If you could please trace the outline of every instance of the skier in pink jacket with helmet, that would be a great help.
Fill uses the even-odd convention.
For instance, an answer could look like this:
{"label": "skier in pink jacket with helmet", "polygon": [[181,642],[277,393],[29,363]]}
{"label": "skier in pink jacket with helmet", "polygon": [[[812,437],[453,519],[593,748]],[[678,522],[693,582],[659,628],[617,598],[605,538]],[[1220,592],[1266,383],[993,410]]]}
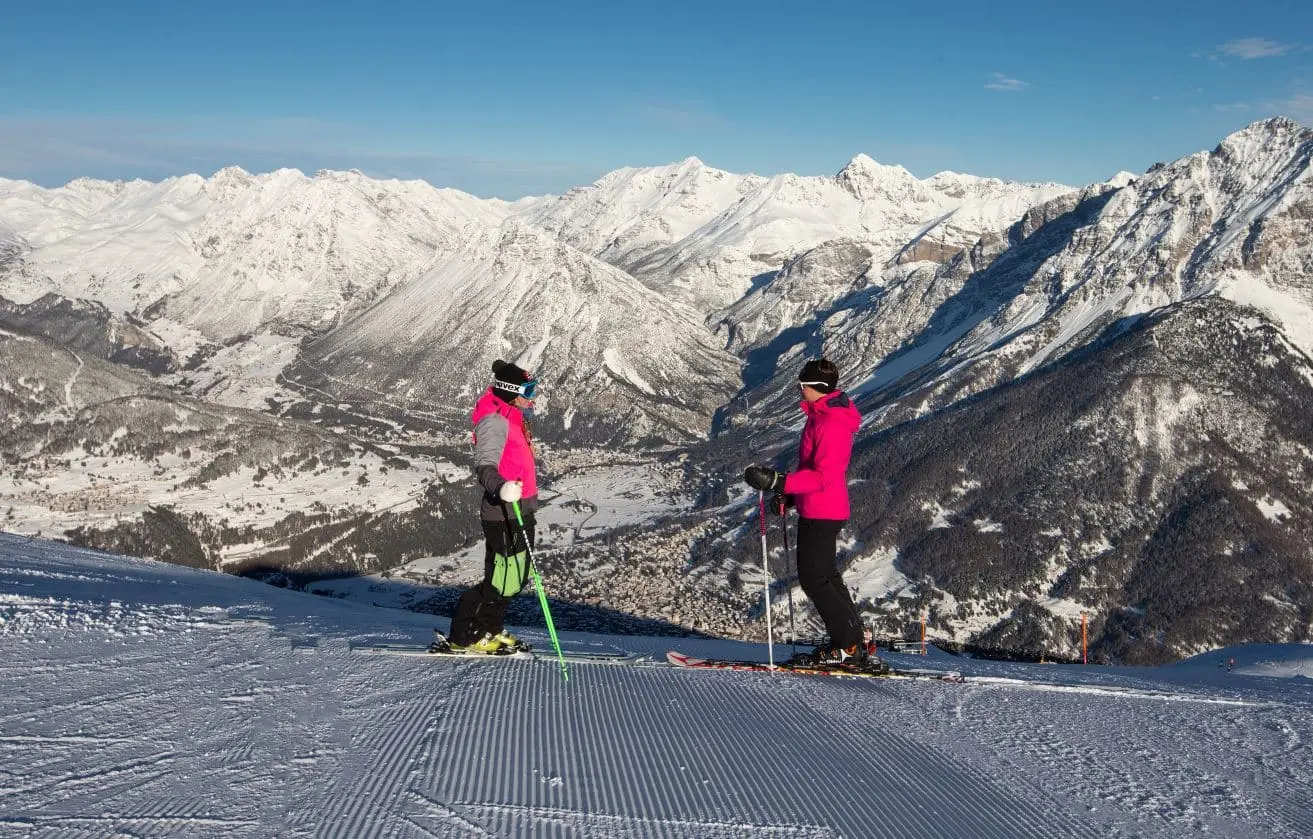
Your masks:
{"label": "skier in pink jacket with helmet", "polygon": [[847,474],[855,434],[860,426],[861,417],[848,395],[838,389],[838,369],[825,358],[807,361],[799,376],[802,399],[800,406],[807,418],[799,446],[797,470],[786,474],[764,466],[751,466],[744,472],[745,481],[755,489],[775,492],[796,506],[799,514],[796,555],[799,584],[822,618],[830,640],[808,656],[808,663],[827,664],[866,659],[861,619],[836,562],[838,534],[850,515]]}

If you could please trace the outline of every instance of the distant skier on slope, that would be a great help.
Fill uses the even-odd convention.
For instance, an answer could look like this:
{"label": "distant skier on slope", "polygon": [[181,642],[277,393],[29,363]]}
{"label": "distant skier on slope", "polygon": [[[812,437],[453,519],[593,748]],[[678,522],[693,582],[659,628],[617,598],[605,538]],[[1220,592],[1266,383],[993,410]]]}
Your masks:
{"label": "distant skier on slope", "polygon": [[[534,516],[538,500],[534,445],[523,410],[532,406],[537,380],[519,366],[498,360],[493,365],[494,380],[475,405],[472,415],[475,448],[474,465],[476,478],[482,489],[480,517],[485,539],[485,578],[461,596],[451,623],[449,641],[454,650],[493,655],[528,648],[504,629],[504,619],[511,597],[518,593],[528,578],[529,549],[534,543]],[[509,509],[514,502],[519,502],[525,528],[521,531]]]}
{"label": "distant skier on slope", "polygon": [[848,396],[838,389],[839,370],[830,360],[822,358],[808,361],[798,375],[802,398],[800,408],[807,417],[801,438],[797,471],[787,474],[766,466],[748,466],[743,479],[755,489],[780,494],[785,504],[795,503],[799,514],[796,555],[799,583],[825,624],[829,640],[798,663],[821,665],[847,662],[858,665],[867,657],[859,614],[837,566],[837,537],[850,514],[846,474],[856,431],[860,424],[860,415]]}

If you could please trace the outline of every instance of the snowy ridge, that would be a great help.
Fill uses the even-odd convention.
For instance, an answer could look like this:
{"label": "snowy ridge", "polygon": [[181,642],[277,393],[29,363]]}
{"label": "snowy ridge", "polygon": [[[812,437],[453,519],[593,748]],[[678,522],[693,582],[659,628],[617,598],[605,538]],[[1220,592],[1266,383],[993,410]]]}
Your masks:
{"label": "snowy ridge", "polygon": [[[567,683],[554,663],[431,660],[352,654],[351,644],[372,639],[427,638],[431,618],[289,592],[235,578],[0,535],[0,670],[9,688],[0,697],[6,804],[0,830],[58,836],[95,831],[226,837],[444,835],[735,837],[1175,837],[1202,833],[1238,839],[1308,836],[1313,827],[1309,749],[1313,739],[1313,703],[1299,681],[1242,675],[1245,667],[1273,660],[1308,676],[1313,660],[1307,646],[1226,649],[1173,668],[1088,668],[961,661],[977,682],[966,684],[792,679],[764,674],[574,665]],[[656,652],[663,638],[582,636],[565,629],[567,643],[609,643]],[[680,639],[707,655],[741,655],[762,645]],[[487,708],[515,708],[515,725],[488,725]],[[536,643],[546,643],[544,631],[519,629]],[[817,786],[846,794],[816,795]]]}
{"label": "snowy ridge", "polygon": [[[708,168],[694,157],[668,167],[616,170],[592,186],[555,198],[489,202],[419,182],[378,181],[353,172],[321,172],[310,178],[292,169],[254,176],[232,166],[207,179],[192,175],[156,183],[79,180],[51,191],[18,181],[0,181],[0,216],[28,246],[0,267],[0,295],[25,304],[47,293],[102,302],[114,313],[137,317],[180,358],[197,357],[200,365],[176,379],[180,387],[247,408],[295,400],[277,382],[299,340],[352,324],[324,346],[353,345],[354,318],[380,305],[438,312],[436,301],[416,300],[414,279],[452,262],[470,243],[488,239],[509,213],[627,271],[671,301],[693,303],[693,322],[738,297],[761,270],[773,270],[800,248],[843,236],[880,240],[875,250],[891,254],[930,219],[940,225],[957,211],[973,225],[997,227],[1023,207],[1066,187],[1015,184],[944,173],[923,183],[899,167],[886,167],[860,155],[835,178],[739,176]],[[603,387],[624,384],[651,402],[670,390],[624,346],[586,350],[578,357],[543,351],[542,335],[515,349],[564,367],[596,368],[601,349],[612,353]],[[389,393],[396,376],[361,365],[321,373],[356,394],[404,411],[426,395],[466,391],[471,383],[465,376]],[[708,397],[722,391],[726,365],[700,334],[681,326],[645,332],[693,340],[676,365],[715,382]],[[706,434],[716,403],[711,399],[669,422],[682,436]],[[652,296],[639,293],[635,320],[669,324],[671,311],[648,318]],[[426,362],[425,349],[402,350],[407,365]],[[435,336],[461,331],[461,324],[449,322],[431,331]],[[586,273],[595,269],[572,256],[564,261]],[[304,358],[299,371],[323,367],[316,358]],[[388,295],[405,285],[411,291],[388,304]],[[645,423],[636,434],[664,433]]]}
{"label": "snowy ridge", "polygon": [[656,246],[666,245],[688,236],[722,209],[765,180],[755,175],[736,175],[708,167],[694,156],[671,166],[644,168],[623,168],[609,173],[589,187],[577,188],[564,195],[535,201],[516,213],[529,223],[560,236],[571,245],[622,267]]}
{"label": "snowy ridge", "polygon": [[0,180],[0,219],[21,232],[31,247],[21,270],[0,277],[0,295],[25,303],[47,292],[99,300],[117,312],[141,312],[153,306],[218,341],[270,327],[295,332],[322,329],[378,289],[417,273],[469,223],[497,223],[504,214],[505,202],[483,201],[453,190],[438,190],[422,181],[377,181],[353,172],[322,172],[313,177],[288,169],[254,176],[232,166],[207,179],[193,174],[156,183],[77,180],[60,189],[43,190],[25,182]]}
{"label": "snowy ridge", "polygon": [[[306,351],[306,372],[345,380],[420,403],[467,407],[489,383],[492,360],[508,355],[538,375],[543,383],[535,405],[541,423],[563,430],[570,427],[580,440],[592,426],[597,433],[639,440],[654,432],[689,439],[706,435],[710,415],[737,387],[737,359],[720,349],[694,312],[649,290],[623,272],[519,221],[510,221],[498,229],[474,231],[455,252]],[[437,375],[416,377],[416,369],[437,371]]]}
{"label": "snowy ridge", "polygon": [[[1041,312],[1054,323],[1070,323],[1074,316],[1092,322],[1145,311],[1211,292],[1243,294],[1245,285],[1269,286],[1283,301],[1268,312],[1289,326],[1308,324],[1313,298],[1302,270],[1291,278],[1286,269],[1308,264],[1309,245],[1300,235],[1309,225],[1302,209],[1313,204],[1313,183],[1308,172],[1313,151],[1313,132],[1285,119],[1260,122],[1230,136],[1212,152],[1196,154],[1149,173],[1113,194],[1093,223],[1091,233],[1106,244],[1094,253],[1074,242],[1035,272],[1046,281],[1028,286],[1001,319],[1006,332],[1017,332],[1034,322],[1037,314],[1014,320],[1016,314],[1041,294],[1058,305]],[[1289,334],[1306,352],[1313,351],[1313,333],[1297,328]],[[1126,286],[1130,294],[1119,302],[1112,289]],[[1099,315],[1074,313],[1098,307],[1105,311]]]}
{"label": "snowy ridge", "polygon": [[[724,308],[747,291],[753,277],[778,268],[785,259],[831,239],[851,238],[880,243],[890,254],[925,225],[961,211],[960,227],[973,229],[972,241],[985,231],[1004,229],[1029,207],[1071,190],[1057,184],[1022,184],[944,173],[922,182],[899,166],[885,166],[859,154],[834,178],[787,174],[770,177],[727,175],[691,159],[675,167],[616,171],[589,187],[532,207],[526,218],[540,227],[559,232],[570,242],[626,269],[645,283],[703,311]],[[650,214],[660,209],[659,223]]]}
{"label": "snowy ridge", "polygon": [[[1126,175],[1029,207],[1008,227],[965,248],[938,230],[954,223],[948,214],[918,236],[934,235],[933,246],[915,237],[894,264],[882,263],[878,244],[829,242],[788,262],[779,273],[719,314],[719,328],[735,352],[750,353],[766,345],[785,371],[805,352],[823,351],[840,365],[852,389],[863,395],[886,394],[893,386],[938,388],[947,376],[966,384],[949,389],[954,399],[986,390],[1080,349],[1114,322],[1212,293],[1261,309],[1304,353],[1313,353],[1313,281],[1310,277],[1313,133],[1286,119],[1259,122],[1225,139],[1214,151],[1194,154],[1133,179]],[[773,395],[785,389],[771,371],[749,371],[749,385]],[[940,264],[903,260],[908,253],[932,253]],[[772,411],[789,410],[790,400],[771,402]],[[933,394],[923,410],[945,405]]]}

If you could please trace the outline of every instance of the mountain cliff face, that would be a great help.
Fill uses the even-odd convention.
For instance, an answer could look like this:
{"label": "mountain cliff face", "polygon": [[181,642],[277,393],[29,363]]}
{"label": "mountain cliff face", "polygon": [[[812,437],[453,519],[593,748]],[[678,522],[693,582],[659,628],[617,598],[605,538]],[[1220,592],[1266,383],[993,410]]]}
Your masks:
{"label": "mountain cliff face", "polygon": [[[1092,651],[1113,661],[1160,661],[1234,640],[1307,639],[1313,612],[1313,412],[1313,361],[1258,311],[1210,295],[1116,324],[1085,348],[1041,370],[916,422],[895,427],[862,442],[855,460],[854,538],[868,550],[897,552],[896,568],[913,583],[902,595],[907,612],[929,606],[932,622],[955,635],[1000,648],[1079,652],[1079,614],[1089,615]],[[897,600],[875,606],[875,613],[898,614]]]}
{"label": "mountain cliff face", "polygon": [[881,260],[874,246],[842,240],[826,243],[789,262],[780,273],[726,310],[716,327],[730,346],[747,358],[744,396],[724,413],[725,428],[741,429],[753,421],[740,415],[740,406],[751,405],[750,416],[780,419],[793,410],[792,378],[807,357],[825,355],[838,363],[847,387],[886,422],[906,419],[911,399],[898,403],[898,393],[920,394],[914,412],[951,402],[952,393],[939,403],[926,402],[920,386],[974,355],[957,344],[980,323],[1011,303],[1018,289],[1031,279],[1035,265],[1066,246],[1093,219],[1111,191],[1107,185],[1097,185],[1067,194],[1030,209],[1002,234],[988,234],[944,263]]}

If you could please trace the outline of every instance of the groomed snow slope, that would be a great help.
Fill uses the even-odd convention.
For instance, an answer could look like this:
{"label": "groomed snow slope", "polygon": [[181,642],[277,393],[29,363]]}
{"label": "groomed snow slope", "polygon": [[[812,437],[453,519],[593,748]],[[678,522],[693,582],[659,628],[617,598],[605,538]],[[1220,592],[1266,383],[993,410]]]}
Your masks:
{"label": "groomed snow slope", "polygon": [[[935,656],[904,661],[962,669],[970,683],[824,679],[782,675],[575,664],[567,683],[555,663],[434,659],[367,654],[351,648],[373,641],[425,641],[435,623],[430,617],[275,589],[241,579],[0,534],[0,836],[432,837],[542,836],[653,837],[1306,837],[1313,834],[1313,648],[1238,648],[1154,671],[989,663]],[[670,640],[566,635],[569,645],[663,652]],[[763,648],[729,642],[680,640],[672,645],[696,654],[763,654]],[[523,633],[545,648],[541,632]],[[1217,666],[1234,655],[1234,672]]]}

